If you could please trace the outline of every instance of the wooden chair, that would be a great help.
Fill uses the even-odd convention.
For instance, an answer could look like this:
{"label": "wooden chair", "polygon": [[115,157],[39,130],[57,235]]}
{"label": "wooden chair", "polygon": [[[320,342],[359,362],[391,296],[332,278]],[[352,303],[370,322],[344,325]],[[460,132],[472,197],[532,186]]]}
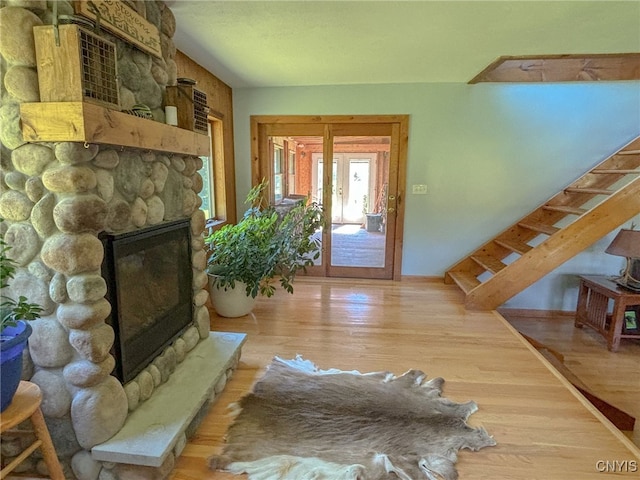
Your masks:
{"label": "wooden chair", "polygon": [[0,416],[0,433],[3,434],[17,431],[12,429],[27,419],[31,420],[36,440],[0,471],[0,480],[4,478],[38,448],[40,448],[50,476],[52,480],[66,480],[61,467],[40,407],[42,400],[42,394],[39,386],[31,382],[21,381],[11,404]]}

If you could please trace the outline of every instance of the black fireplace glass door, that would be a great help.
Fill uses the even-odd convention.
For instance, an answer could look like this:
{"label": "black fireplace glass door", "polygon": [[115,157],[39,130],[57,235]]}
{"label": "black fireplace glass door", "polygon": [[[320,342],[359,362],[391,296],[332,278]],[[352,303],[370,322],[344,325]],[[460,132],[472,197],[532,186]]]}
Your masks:
{"label": "black fireplace glass door", "polygon": [[108,298],[112,306],[112,312],[108,321],[114,329],[116,336],[113,352],[116,359],[115,375],[124,383],[128,382],[153,360],[158,354],[192,323],[192,279],[190,229],[188,221],[180,221],[119,235],[104,235],[105,253],[103,273],[108,285]]}

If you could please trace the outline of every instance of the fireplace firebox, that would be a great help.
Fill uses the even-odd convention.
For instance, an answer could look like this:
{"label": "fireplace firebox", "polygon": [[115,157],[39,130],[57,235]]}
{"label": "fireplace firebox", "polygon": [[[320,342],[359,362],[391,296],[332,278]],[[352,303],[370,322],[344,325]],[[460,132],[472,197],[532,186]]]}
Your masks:
{"label": "fireplace firebox", "polygon": [[107,283],[107,299],[111,303],[112,311],[107,321],[115,330],[115,340],[112,352],[117,362],[113,373],[123,384],[131,380],[192,324],[193,317],[190,221],[180,220],[122,234],[103,233],[100,237],[106,250],[101,272]]}

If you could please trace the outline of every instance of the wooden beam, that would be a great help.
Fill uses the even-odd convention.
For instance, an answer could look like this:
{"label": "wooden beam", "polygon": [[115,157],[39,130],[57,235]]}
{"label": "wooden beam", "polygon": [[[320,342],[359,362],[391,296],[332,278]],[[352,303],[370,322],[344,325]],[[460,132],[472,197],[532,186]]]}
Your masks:
{"label": "wooden beam", "polygon": [[617,54],[578,54],[556,55],[522,56],[501,56],[467,83],[472,84],[483,82],[540,82],[617,81],[640,80],[640,53],[621,53]]}
{"label": "wooden beam", "polygon": [[20,104],[23,139],[28,142],[57,142],[61,141],[95,143],[201,156],[210,156],[210,141],[208,136],[143,118],[109,109],[86,102],[38,102]]}
{"label": "wooden beam", "polygon": [[[381,152],[390,152],[390,144],[334,144],[334,153],[358,153]],[[324,151],[322,144],[305,145],[305,150],[315,153]]]}

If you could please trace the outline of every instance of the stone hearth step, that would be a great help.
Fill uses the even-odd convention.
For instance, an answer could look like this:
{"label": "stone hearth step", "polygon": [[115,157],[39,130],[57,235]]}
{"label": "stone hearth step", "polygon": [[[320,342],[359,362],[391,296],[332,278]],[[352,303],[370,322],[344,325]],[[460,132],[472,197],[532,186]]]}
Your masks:
{"label": "stone hearth step", "polygon": [[153,396],[129,415],[123,428],[111,439],[92,448],[93,460],[156,467],[161,466],[202,408],[214,395],[214,388],[229,369],[234,367],[239,357],[241,348],[246,339],[246,333],[210,332],[209,338],[205,339],[198,344],[177,367],[169,379],[154,392]]}

